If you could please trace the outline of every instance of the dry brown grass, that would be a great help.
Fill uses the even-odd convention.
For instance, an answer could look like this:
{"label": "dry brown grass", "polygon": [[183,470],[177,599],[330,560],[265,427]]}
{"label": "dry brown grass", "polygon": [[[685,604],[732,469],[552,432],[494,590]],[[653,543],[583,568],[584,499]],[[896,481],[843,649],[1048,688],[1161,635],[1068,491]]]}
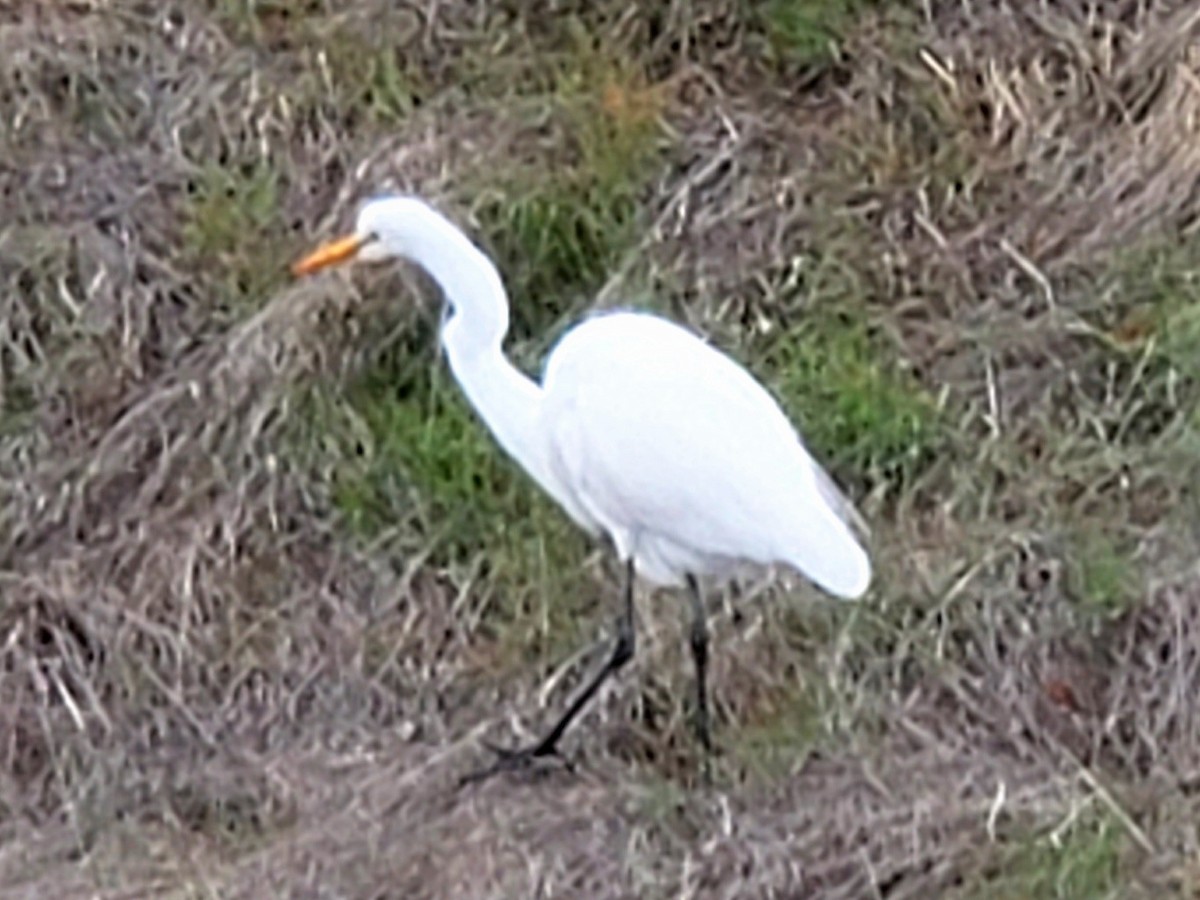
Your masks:
{"label": "dry brown grass", "polygon": [[[1200,197],[1200,14],[1187,2],[862,4],[843,22],[836,55],[788,59],[761,24],[780,3],[564,4],[560,16],[534,15],[517,3],[17,3],[0,12],[0,185],[0,397],[0,879],[5,897],[276,896],[1195,896],[1199,891],[1200,633],[1195,480],[1200,471],[1196,235]],[[769,375],[871,520],[879,577],[870,599],[852,609],[774,587],[754,588],[716,617],[712,682],[720,748],[717,787],[700,791],[683,701],[690,674],[672,602],[643,603],[638,661],[572,735],[581,771],[457,792],[454,780],[479,760],[481,733],[537,728],[599,653],[579,643],[606,623],[612,577],[479,438],[467,447],[495,479],[479,518],[518,515],[519,542],[467,530],[464,550],[447,549],[437,486],[394,473],[365,417],[387,397],[357,387],[383,364],[415,386],[433,361],[428,304],[399,309],[382,298],[425,286],[386,275],[289,284],[283,266],[315,237],[346,223],[359,197],[391,185],[426,193],[482,235],[514,282],[518,357],[533,360],[551,329],[587,307],[648,293]],[[538,270],[514,232],[546,222],[582,246],[610,254],[592,279]],[[369,476],[392,488],[382,526],[355,530],[340,484]],[[633,196],[637,226],[581,236],[560,223],[590,203],[621,216]],[[672,136],[645,161],[625,148],[660,117]],[[583,574],[540,574],[529,558]],[[571,585],[562,605],[546,586]]]}

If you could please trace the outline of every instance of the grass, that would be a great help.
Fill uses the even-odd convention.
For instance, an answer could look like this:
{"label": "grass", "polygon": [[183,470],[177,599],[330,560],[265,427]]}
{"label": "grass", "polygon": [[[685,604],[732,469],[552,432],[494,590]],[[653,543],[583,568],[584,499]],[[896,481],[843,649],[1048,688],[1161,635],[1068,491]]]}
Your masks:
{"label": "grass", "polygon": [[[0,361],[5,376],[0,438],[0,733],[0,883],[31,896],[170,894],[186,884],[207,895],[464,896],[679,894],[1118,897],[1179,867],[1197,817],[1194,796],[1169,791],[1124,810],[1160,851],[1126,856],[1123,818],[1088,815],[1089,791],[1035,729],[1087,749],[1118,803],[1175,782],[1194,754],[1197,633],[1197,286],[1193,152],[1200,115],[1175,21],[1147,3],[1110,24],[1106,8],[1012,11],[1002,0],[913,8],[870,2],[557,3],[552,15],[523,3],[225,0],[160,9],[120,0],[108,11],[57,4],[1,30],[2,190],[14,203],[0,229]],[[401,281],[379,273],[292,283],[284,266],[363,196],[401,185],[448,207],[496,259],[513,296],[512,357],[533,372],[550,342],[609,286],[657,285],[657,304],[728,347],[768,384],[869,520],[876,582],[858,606],[752,586],[715,621],[711,676],[719,795],[693,791],[699,753],[687,724],[692,676],[678,597],[640,595],[638,659],[572,730],[578,772],[447,791],[481,754],[476,737],[545,725],[580,681],[618,590],[586,539],[500,450],[460,394],[436,348],[435,312],[377,302]],[[1139,84],[1154,85],[1132,116],[1113,108]],[[1116,93],[1097,91],[1097,60],[1117,74]],[[987,828],[998,781],[1007,787],[995,834]],[[103,853],[117,829],[137,853]]]}
{"label": "grass", "polygon": [[321,48],[321,59],[327,69],[332,101],[343,115],[361,116],[377,127],[394,127],[412,114],[420,100],[422,89],[421,77],[415,66],[405,63],[402,48],[396,47],[387,29],[371,23],[359,23],[357,27],[335,27],[328,30],[312,30],[308,39]]}
{"label": "grass", "polygon": [[[772,332],[754,348],[765,374],[780,393],[784,405],[794,416],[811,448],[838,471],[850,473],[875,483],[887,482],[894,491],[903,491],[946,443],[940,403],[907,371],[893,349],[878,333],[872,333],[861,314],[861,306],[837,273],[840,262],[817,262],[813,283],[804,290],[809,307],[792,326]],[[829,278],[821,272],[825,266],[831,267]]]}
{"label": "grass", "polygon": [[[1068,593],[1083,615],[1104,619],[1126,614],[1145,599],[1147,566],[1139,551],[1136,521],[1144,516],[1152,497],[1171,496],[1164,513],[1185,528],[1192,508],[1187,484],[1200,467],[1194,435],[1200,407],[1200,374],[1195,361],[1200,351],[1200,272],[1194,262],[1194,241],[1159,238],[1116,252],[1105,270],[1081,292],[1089,298],[1080,311],[1095,330],[1093,339],[1079,343],[1072,367],[1078,390],[1067,405],[1059,402],[1047,440],[1055,481],[1061,485],[1059,516],[1065,524],[1064,558]],[[1111,490],[1113,484],[1125,485],[1123,490]]]}
{"label": "grass", "polygon": [[9,231],[7,244],[0,246],[0,270],[11,272],[14,301],[9,310],[10,334],[3,347],[4,387],[5,411],[10,414],[30,411],[38,405],[40,394],[48,385],[37,377],[50,360],[58,362],[70,341],[76,311],[70,299],[80,294],[82,274],[68,237],[47,226],[39,224]]}
{"label": "grass", "polygon": [[24,380],[20,376],[6,375],[2,397],[0,397],[0,433],[7,435],[15,435],[27,432],[31,423],[31,418],[38,405],[36,393],[33,385]]}
{"label": "grass", "polygon": [[[352,385],[344,401],[361,419],[367,440],[354,449],[362,461],[359,477],[339,477],[335,499],[356,529],[371,534],[388,524],[387,503],[403,502],[405,483],[420,489],[431,527],[447,532],[442,543],[449,558],[462,559],[477,552],[480,545],[520,531],[523,524],[542,524],[542,515],[552,507],[534,502],[537,493],[517,466],[506,459],[444,369],[424,370],[421,362],[391,358]],[[531,571],[519,571],[517,577],[530,577]]]}
{"label": "grass", "polygon": [[320,0],[206,0],[217,20],[227,27],[236,39],[257,43],[264,43],[270,38],[273,28],[301,26],[308,21],[319,18],[327,11],[328,5]]}
{"label": "grass", "polygon": [[998,900],[1015,897],[1045,898],[1051,900],[1093,900],[1122,896],[1120,869],[1123,835],[1118,825],[1106,816],[1086,815],[1062,833],[1032,835],[1012,842],[1000,852],[994,866],[979,878],[979,883],[968,885],[954,895],[961,900]]}
{"label": "grass", "polygon": [[667,143],[660,122],[664,104],[659,92],[626,62],[608,57],[588,44],[579,44],[569,64],[556,73],[547,95],[531,107],[536,116],[549,115],[560,124],[553,143],[541,152],[505,171],[489,171],[483,200],[474,206],[483,236],[505,277],[512,301],[516,334],[538,336],[569,313],[578,312],[636,243],[647,223],[640,204],[650,179],[660,166]]}
{"label": "grass", "polygon": [[1059,482],[1075,484],[1062,492],[1067,516],[1074,519],[1073,583],[1077,598],[1090,610],[1112,614],[1138,601],[1142,593],[1143,564],[1133,560],[1139,521],[1168,497],[1160,512],[1175,522],[1172,528],[1187,528],[1192,508],[1189,484],[1200,470],[1196,438],[1200,403],[1200,371],[1195,363],[1200,351],[1200,272],[1194,262],[1194,241],[1158,238],[1119,252],[1085,292],[1089,299],[1082,311],[1093,337],[1080,342],[1072,368],[1076,391],[1068,393],[1070,408],[1060,401],[1056,412],[1054,473]]}
{"label": "grass", "polygon": [[500,639],[502,654],[515,663],[526,653],[549,659],[579,637],[588,620],[580,614],[590,606],[582,560],[588,546],[584,538],[533,482],[503,453],[463,396],[435,352],[436,335],[425,329],[388,351],[342,392],[319,386],[309,398],[300,442],[320,434],[333,443],[325,455],[331,460],[332,501],[346,525],[361,541],[372,542],[399,528],[409,533],[408,546],[425,556],[429,565],[445,569],[454,581],[475,583],[488,632]]}
{"label": "grass", "polygon": [[871,0],[765,0],[760,3],[747,3],[752,10],[749,17],[762,28],[772,55],[780,62],[796,65],[819,65],[836,59],[839,53],[839,44],[847,29],[854,25],[860,13],[871,6]]}
{"label": "grass", "polygon": [[1128,611],[1141,597],[1142,579],[1137,565],[1129,548],[1121,546],[1119,538],[1102,530],[1098,525],[1092,525],[1078,534],[1068,550],[1068,587],[1076,601],[1086,613],[1099,617],[1112,617]]}
{"label": "grass", "polygon": [[267,160],[261,160],[239,169],[212,164],[201,169],[192,183],[183,213],[182,244],[186,260],[209,278],[219,297],[239,313],[262,303],[272,289],[282,283],[286,274],[282,267],[264,262],[280,258],[284,245],[279,209],[279,177]]}
{"label": "grass", "polygon": [[337,121],[341,128],[382,134],[400,125],[417,109],[428,86],[422,61],[409,40],[417,30],[409,12],[384,3],[362,13],[341,11],[319,0],[219,0],[214,4],[217,18],[230,38],[238,44],[266,54],[295,53],[301,59],[285,81],[269,87],[295,115],[307,137],[309,127],[319,121]]}
{"label": "grass", "polygon": [[[740,722],[731,749],[734,764],[746,772],[752,782],[771,784],[801,771],[810,754],[825,743],[828,733],[826,727],[828,698],[812,683],[787,685],[776,689],[761,697]],[[808,672],[804,678],[819,678],[818,673]]]}
{"label": "grass", "polygon": [[1110,402],[1113,440],[1124,445],[1150,445],[1174,423],[1193,419],[1200,403],[1200,269],[1195,262],[1196,240],[1152,240],[1117,253],[1097,285],[1098,298],[1089,313],[1104,342],[1095,356],[1097,369],[1112,371],[1116,383],[1105,391],[1118,402]]}

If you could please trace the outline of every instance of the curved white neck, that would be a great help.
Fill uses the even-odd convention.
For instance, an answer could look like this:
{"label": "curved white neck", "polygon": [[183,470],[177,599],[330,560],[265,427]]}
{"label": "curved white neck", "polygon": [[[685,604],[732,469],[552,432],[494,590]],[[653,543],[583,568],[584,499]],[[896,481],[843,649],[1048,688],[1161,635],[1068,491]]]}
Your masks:
{"label": "curved white neck", "polygon": [[502,280],[494,265],[466,236],[441,215],[429,209],[429,221],[414,222],[414,232],[407,244],[410,260],[425,269],[442,290],[450,310],[440,336],[451,368],[468,400],[506,452],[530,473],[544,488],[555,494],[553,479],[547,468],[539,421],[542,393],[540,386],[513,366],[501,349],[509,324],[508,303]]}

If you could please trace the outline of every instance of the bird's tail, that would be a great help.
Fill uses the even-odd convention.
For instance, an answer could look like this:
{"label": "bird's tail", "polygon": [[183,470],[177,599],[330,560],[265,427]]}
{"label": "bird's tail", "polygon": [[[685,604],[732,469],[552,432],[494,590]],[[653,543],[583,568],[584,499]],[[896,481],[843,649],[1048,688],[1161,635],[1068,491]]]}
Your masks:
{"label": "bird's tail", "polygon": [[827,592],[842,599],[856,600],[866,593],[872,578],[872,567],[869,555],[864,545],[869,531],[865,522],[850,502],[819,467],[813,465],[817,497],[811,491],[805,492],[809,502],[795,509],[785,555],[786,561]]}

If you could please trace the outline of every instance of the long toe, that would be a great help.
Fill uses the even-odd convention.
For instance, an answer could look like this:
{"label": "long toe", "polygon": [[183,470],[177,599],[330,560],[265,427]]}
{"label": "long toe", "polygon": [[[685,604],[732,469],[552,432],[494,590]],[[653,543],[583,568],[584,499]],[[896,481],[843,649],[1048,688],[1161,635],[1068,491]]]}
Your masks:
{"label": "long toe", "polygon": [[558,759],[562,767],[573,774],[574,766],[572,762],[560,754],[556,747],[545,745],[541,743],[521,748],[506,748],[484,740],[483,745],[494,754],[496,758],[493,763],[465,775],[459,781],[460,786],[481,782],[495,775],[505,772],[532,772],[536,769],[544,772],[548,768],[544,763],[551,758]]}

